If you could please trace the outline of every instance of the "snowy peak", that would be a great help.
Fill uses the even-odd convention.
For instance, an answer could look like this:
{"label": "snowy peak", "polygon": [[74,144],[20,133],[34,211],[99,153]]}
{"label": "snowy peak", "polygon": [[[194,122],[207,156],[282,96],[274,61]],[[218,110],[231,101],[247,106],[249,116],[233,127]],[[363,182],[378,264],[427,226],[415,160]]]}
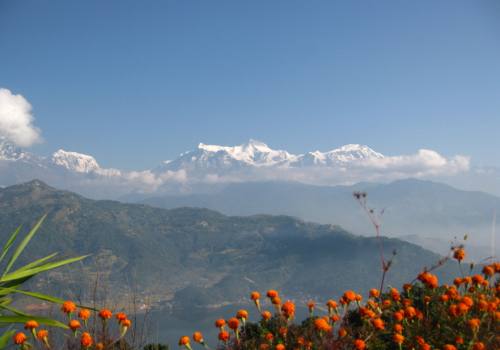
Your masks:
{"label": "snowy peak", "polygon": [[69,170],[81,173],[87,173],[99,171],[100,167],[95,158],[89,155],[79,153],[75,152],[71,152],[60,149],[52,155],[52,162],[56,165],[61,166]]}
{"label": "snowy peak", "polygon": [[382,154],[375,151],[369,147],[365,145],[353,144],[348,144],[341,147],[325,153],[329,159],[335,159],[341,162],[347,162],[359,160],[381,159],[385,157]]}
{"label": "snowy peak", "polygon": [[294,158],[292,155],[285,151],[272,149],[266,144],[256,140],[250,139],[248,143],[236,146],[228,147],[230,146],[207,145],[200,143],[197,149],[208,154],[212,153],[214,157],[216,155],[229,158],[234,160],[243,162],[252,165],[262,166],[269,165],[274,165],[277,163],[289,161]]}
{"label": "snowy peak", "polygon": [[32,158],[34,157],[30,154],[31,153],[26,152],[5,140],[5,139],[0,138],[0,160],[16,161],[23,160],[28,160]]}
{"label": "snowy peak", "polygon": [[211,145],[200,143],[196,150],[183,153],[175,160],[164,163],[157,171],[166,169],[170,170],[189,169],[210,169],[217,170],[233,168],[250,167],[261,167],[283,165],[288,164],[296,160],[296,156],[282,150],[274,150],[264,143],[256,140],[250,139],[247,143],[235,146],[229,146]]}
{"label": "snowy peak", "polygon": [[298,155],[292,154],[284,150],[274,150],[261,141],[251,139],[246,143],[235,146],[225,146],[200,143],[195,150],[183,153],[173,161],[167,161],[154,170],[157,174],[166,170],[175,171],[183,169],[193,174],[193,172],[200,174],[207,171],[219,174],[232,170],[255,168],[276,168],[327,167],[346,166],[353,164],[364,164],[384,158],[385,156],[364,145],[350,144],[325,152],[316,151]]}
{"label": "snowy peak", "polygon": [[356,163],[380,159],[384,158],[384,155],[375,151],[366,145],[352,144],[348,144],[341,147],[325,152],[318,151],[310,152],[300,157],[300,164],[306,166],[322,165],[326,166],[343,165],[351,163]]}

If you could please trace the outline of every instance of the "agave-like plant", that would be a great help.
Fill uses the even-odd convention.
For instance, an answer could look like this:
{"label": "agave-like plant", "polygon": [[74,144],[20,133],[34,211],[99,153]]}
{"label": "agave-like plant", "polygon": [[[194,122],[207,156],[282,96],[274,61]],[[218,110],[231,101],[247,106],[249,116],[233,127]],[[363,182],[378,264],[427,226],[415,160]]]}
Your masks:
{"label": "agave-like plant", "polygon": [[55,261],[53,260],[57,253],[54,253],[13,270],[14,265],[28,244],[37,232],[46,217],[46,215],[41,218],[18,245],[13,252],[9,254],[21,230],[21,225],[13,232],[3,247],[0,256],[0,264],[4,265],[3,271],[0,271],[1,275],[0,280],[0,327],[10,327],[0,337],[0,350],[7,346],[10,337],[16,332],[11,328],[13,323],[24,323],[29,320],[35,320],[40,324],[68,329],[68,326],[56,320],[30,315],[12,306],[13,298],[14,294],[21,294],[38,299],[58,304],[62,304],[64,300],[51,296],[32,291],[28,291],[21,289],[23,284],[38,274],[84,259],[87,255],[68,259]]}

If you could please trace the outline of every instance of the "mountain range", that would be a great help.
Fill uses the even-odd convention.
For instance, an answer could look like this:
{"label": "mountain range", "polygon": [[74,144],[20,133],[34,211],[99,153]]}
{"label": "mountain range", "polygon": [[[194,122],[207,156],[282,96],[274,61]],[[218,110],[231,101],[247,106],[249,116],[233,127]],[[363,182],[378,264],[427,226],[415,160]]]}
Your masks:
{"label": "mountain range", "polygon": [[356,234],[369,235],[373,234],[373,228],[368,220],[359,220],[363,213],[360,205],[353,200],[352,192],[363,191],[367,193],[369,206],[380,214],[381,225],[383,234],[411,241],[441,254],[446,254],[454,237],[461,238],[467,233],[471,256],[478,261],[495,253],[500,256],[500,250],[491,246],[492,222],[495,211],[500,213],[500,198],[480,192],[458,190],[450,186],[435,182],[412,179],[393,181],[387,184],[361,183],[350,186],[315,186],[296,183],[268,182],[232,184],[215,189],[211,192],[185,195],[170,195],[135,198],[138,202],[165,208],[173,208],[183,206],[208,208],[230,215],[252,215],[264,213],[279,215],[291,215],[305,220],[326,224],[336,224]]}
{"label": "mountain range", "polygon": [[[93,254],[81,264],[55,271],[35,281],[39,289],[53,293],[61,297],[82,300],[92,299],[96,280],[98,280],[97,295],[111,303],[120,305],[127,304],[135,292],[140,302],[174,319],[199,319],[224,312],[224,307],[237,305],[247,299],[249,291],[275,288],[301,303],[311,298],[323,300],[329,297],[336,297],[346,289],[366,290],[379,284],[381,274],[377,240],[373,237],[364,237],[351,234],[338,226],[315,224],[287,216],[258,215],[245,217],[224,215],[207,209],[181,208],[167,210],[142,204],[127,204],[114,201],[88,199],[74,193],[55,189],[38,180],[0,189],[0,217],[1,239],[5,240],[8,234],[18,225],[23,223],[25,230],[44,214],[49,214],[34,242],[27,249],[24,260],[33,260],[56,251],[66,256]],[[398,285],[411,280],[424,266],[428,266],[440,259],[437,255],[416,245],[396,239],[383,238],[384,250],[387,258],[397,251],[387,284]],[[358,220],[367,220],[362,213]]]}
{"label": "mountain range", "polygon": [[283,150],[275,150],[261,142],[253,140],[238,146],[228,146],[208,145],[200,143],[196,149],[183,153],[173,160],[165,161],[150,169],[135,171],[127,171],[101,167],[93,156],[62,150],[55,151],[51,156],[41,157],[16,147],[4,140],[0,140],[0,185],[6,186],[38,178],[54,186],[74,191],[96,199],[116,199],[126,195],[151,193],[164,194],[198,193],[222,184],[270,181],[282,181],[321,185],[352,184],[361,181],[388,181],[401,178],[435,176],[442,174],[456,174],[469,169],[469,158],[459,155],[447,158],[432,150],[422,149],[413,155],[395,156],[386,156],[364,145],[350,144],[326,152],[314,151],[301,154],[293,154]]}

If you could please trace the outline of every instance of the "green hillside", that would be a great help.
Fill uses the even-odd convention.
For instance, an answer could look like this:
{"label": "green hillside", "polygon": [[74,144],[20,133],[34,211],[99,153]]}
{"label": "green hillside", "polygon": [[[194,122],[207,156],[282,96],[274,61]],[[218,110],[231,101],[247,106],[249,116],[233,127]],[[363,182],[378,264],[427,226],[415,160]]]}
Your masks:
{"label": "green hillside", "polygon": [[[127,302],[132,290],[136,290],[141,300],[150,304],[157,309],[163,308],[175,313],[179,310],[198,310],[236,303],[247,297],[249,290],[279,289],[286,296],[297,299],[337,297],[344,289],[366,290],[379,285],[380,271],[377,241],[373,238],[355,236],[336,226],[310,223],[286,216],[268,216],[232,217],[204,209],[182,208],[167,210],[144,205],[90,200],[70,192],[56,190],[39,181],[32,182],[0,189],[0,227],[3,240],[21,222],[26,229],[46,212],[48,217],[35,241],[29,248],[25,257],[29,260],[57,251],[66,256],[93,254],[83,264],[49,274],[46,278],[36,281],[39,286],[63,297],[90,299],[94,280],[99,279],[99,293],[116,302]],[[396,249],[397,254],[388,279],[389,284],[399,285],[413,278],[425,265],[437,260],[438,256],[417,246],[395,239],[384,239],[384,246],[388,256]]]}

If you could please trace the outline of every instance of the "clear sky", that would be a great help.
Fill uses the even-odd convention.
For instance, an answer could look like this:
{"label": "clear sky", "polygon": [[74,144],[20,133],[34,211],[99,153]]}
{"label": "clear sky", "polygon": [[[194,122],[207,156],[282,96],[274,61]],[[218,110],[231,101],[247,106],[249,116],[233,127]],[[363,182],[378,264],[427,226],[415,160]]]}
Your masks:
{"label": "clear sky", "polygon": [[324,151],[348,143],[363,143],[385,154],[413,153],[420,148],[431,148],[445,155],[470,154],[473,163],[500,166],[500,0],[340,1],[256,1],[138,1],[0,0],[0,86],[22,95],[32,104],[36,121],[46,142],[33,148],[45,155],[59,148],[93,154],[103,166],[130,169],[150,168],[202,142],[233,145],[254,138],[267,142],[270,146],[298,153],[319,149]]}

